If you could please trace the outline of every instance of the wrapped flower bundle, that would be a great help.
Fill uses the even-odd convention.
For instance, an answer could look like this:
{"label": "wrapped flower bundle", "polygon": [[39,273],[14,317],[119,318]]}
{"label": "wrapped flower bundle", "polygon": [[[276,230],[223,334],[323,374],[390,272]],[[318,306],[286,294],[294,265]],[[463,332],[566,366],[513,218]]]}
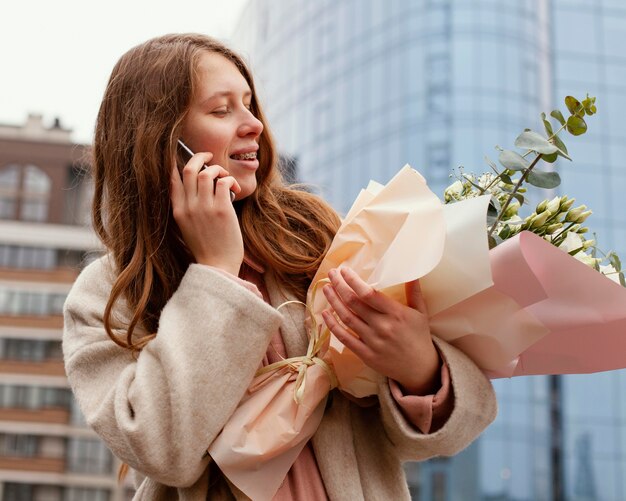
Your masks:
{"label": "wrapped flower bundle", "polygon": [[524,200],[524,181],[543,188],[555,188],[560,181],[557,173],[533,170],[540,160],[554,162],[558,156],[570,158],[558,134],[563,128],[576,135],[587,129],[583,117],[595,113],[595,97],[580,102],[570,97],[565,100],[571,115],[567,120],[556,110],[551,114],[562,126],[555,134],[543,114],[547,138],[528,130],[519,135],[515,145],[527,151],[523,154],[502,149],[499,156],[502,172],[490,161],[494,174],[479,176],[464,174],[444,192],[445,204],[429,189],[423,176],[406,165],[385,187],[372,181],[358,196],[338,232],[313,281],[307,299],[310,344],[307,354],[264,369],[258,374],[236,412],[208,451],[231,482],[253,499],[271,499],[304,445],[314,434],[322,418],[328,392],[335,387],[358,398],[376,394],[378,376],[326,329],[320,313],[329,306],[323,294],[316,293],[330,269],[348,265],[371,286],[406,304],[405,283],[418,279],[426,302],[432,334],[458,347],[492,378],[536,374],[584,373],[626,368],[626,290],[620,262],[615,253],[608,254],[606,266],[596,253],[595,241],[585,240],[582,224],[590,213],[584,206],[573,208],[573,199],[561,196],[539,203],[534,213],[523,219],[517,213]]}

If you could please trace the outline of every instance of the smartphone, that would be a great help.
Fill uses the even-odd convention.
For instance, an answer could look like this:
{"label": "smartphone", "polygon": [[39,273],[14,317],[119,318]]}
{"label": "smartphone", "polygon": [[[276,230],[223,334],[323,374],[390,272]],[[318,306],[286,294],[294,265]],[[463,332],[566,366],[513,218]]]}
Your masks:
{"label": "smartphone", "polygon": [[[194,154],[192,150],[180,139],[178,139],[178,144],[183,152],[187,162],[188,161],[189,161]],[[231,202],[234,202],[235,198],[235,193],[231,190],[230,192],[230,196]],[[201,171],[205,168],[207,167],[206,163],[200,170]]]}

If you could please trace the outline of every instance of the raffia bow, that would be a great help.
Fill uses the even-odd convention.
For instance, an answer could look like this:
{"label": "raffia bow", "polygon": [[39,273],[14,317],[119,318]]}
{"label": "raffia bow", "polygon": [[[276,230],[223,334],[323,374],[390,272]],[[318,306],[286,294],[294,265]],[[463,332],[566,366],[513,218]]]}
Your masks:
{"label": "raffia bow", "polygon": [[[260,379],[249,387],[249,392],[255,392],[268,382],[272,376],[284,370],[288,370],[297,373],[294,394],[294,401],[299,405],[302,401],[306,386],[307,369],[316,364],[323,368],[329,378],[331,391],[339,385],[334,372],[330,365],[317,355],[327,343],[331,333],[327,326],[318,324],[310,306],[300,301],[292,300],[283,303],[277,307],[277,311],[290,304],[298,304],[304,306],[308,313],[311,326],[309,330],[309,341],[306,355],[302,356],[286,358],[282,360],[263,367],[256,372],[255,377],[270,374],[267,378]],[[313,287],[311,295],[311,303],[313,304],[320,285],[330,283],[328,277],[317,281]]]}

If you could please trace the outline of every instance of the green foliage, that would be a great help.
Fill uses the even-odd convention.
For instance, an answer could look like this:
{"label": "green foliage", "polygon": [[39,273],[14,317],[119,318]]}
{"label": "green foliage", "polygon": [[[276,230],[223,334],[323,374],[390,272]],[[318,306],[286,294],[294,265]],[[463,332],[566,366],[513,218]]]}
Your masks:
{"label": "green foliage", "polygon": [[532,171],[528,173],[527,180],[531,185],[542,188],[547,189],[551,189],[556,187],[560,185],[561,181],[559,174],[556,172],[552,172]]}
{"label": "green foliage", "polygon": [[524,182],[543,189],[554,189],[560,185],[561,179],[557,172],[536,169],[539,163],[553,164],[560,157],[571,161],[567,148],[559,134],[564,131],[576,137],[588,131],[584,117],[597,113],[596,98],[587,96],[582,102],[572,96],[567,96],[564,102],[569,113],[566,118],[558,108],[550,112],[550,117],[555,120],[556,125],[542,112],[541,117],[546,136],[526,128],[516,139],[514,144],[521,152],[495,147],[499,150],[498,161],[500,168],[490,158],[484,157],[492,172],[478,176],[465,172],[460,168],[455,182],[444,191],[445,204],[487,194],[491,195],[487,216],[489,248],[492,248],[522,231],[531,231],[606,275],[617,280],[626,288],[626,282],[619,257],[613,251],[605,255],[596,247],[596,239],[587,239],[583,236],[589,229],[581,225],[591,213],[584,204],[573,208],[574,199],[563,196],[540,202],[532,214],[523,219],[517,213],[525,201]]}

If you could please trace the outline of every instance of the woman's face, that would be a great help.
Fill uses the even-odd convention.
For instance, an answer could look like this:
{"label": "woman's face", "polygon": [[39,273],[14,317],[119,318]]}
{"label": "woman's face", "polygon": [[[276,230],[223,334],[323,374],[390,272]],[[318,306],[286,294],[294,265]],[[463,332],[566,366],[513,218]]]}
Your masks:
{"label": "woman's face", "polygon": [[250,111],[252,96],[248,83],[233,63],[220,54],[209,52],[205,52],[201,57],[198,69],[197,91],[191,102],[190,108],[182,127],[182,139],[193,152],[209,152],[214,155],[209,165],[221,165],[240,183],[241,191],[236,198],[241,200],[253,193],[256,188],[256,171],[260,165],[256,156],[260,134],[264,126]]}

